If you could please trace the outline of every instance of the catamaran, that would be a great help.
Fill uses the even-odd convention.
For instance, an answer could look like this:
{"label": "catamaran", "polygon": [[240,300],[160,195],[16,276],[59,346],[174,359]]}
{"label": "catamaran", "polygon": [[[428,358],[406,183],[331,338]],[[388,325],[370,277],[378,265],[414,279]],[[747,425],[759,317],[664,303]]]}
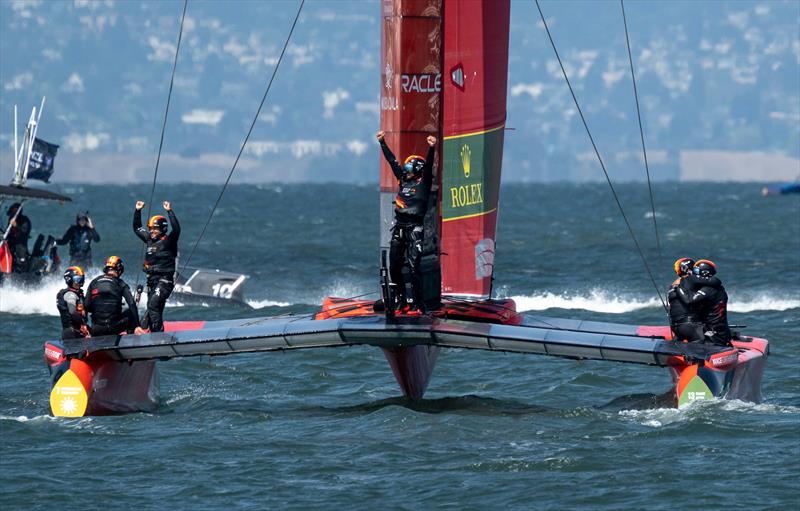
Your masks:
{"label": "catamaran", "polygon": [[500,179],[505,130],[510,0],[472,1],[446,0],[384,0],[380,3],[382,28],[380,97],[381,127],[390,146],[401,154],[424,154],[426,134],[435,134],[442,141],[435,165],[434,189],[425,222],[422,292],[428,313],[422,315],[394,314],[388,289],[387,253],[397,184],[386,162],[380,163],[380,270],[375,283],[383,298],[377,301],[328,297],[315,314],[220,321],[167,322],[166,332],[46,342],[43,353],[51,374],[50,404],[53,415],[67,417],[155,410],[158,402],[157,363],[171,358],[365,345],[381,348],[405,397],[422,399],[441,351],[450,348],[475,349],[649,365],[669,369],[676,406],[720,397],[758,402],[761,398],[760,384],[769,349],[767,340],[739,335],[730,346],[684,342],[674,339],[668,326],[631,325],[546,317],[517,311],[513,299],[492,299],[496,231],[500,202]]}

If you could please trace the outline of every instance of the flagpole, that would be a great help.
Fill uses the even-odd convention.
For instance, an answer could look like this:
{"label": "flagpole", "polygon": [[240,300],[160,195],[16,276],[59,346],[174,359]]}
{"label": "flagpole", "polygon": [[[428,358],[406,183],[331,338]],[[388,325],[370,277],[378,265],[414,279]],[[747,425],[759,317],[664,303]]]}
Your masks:
{"label": "flagpole", "polygon": [[34,107],[29,121],[28,130],[28,136],[26,154],[24,165],[24,173],[21,182],[21,187],[26,184],[32,150],[35,138],[38,128],[38,120],[40,119],[45,98],[43,97],[38,117],[36,114],[36,107]]}
{"label": "flagpole", "polygon": [[17,106],[15,103],[14,108],[14,149],[15,165],[14,167],[15,175],[17,170],[19,161],[18,146],[18,117]]}

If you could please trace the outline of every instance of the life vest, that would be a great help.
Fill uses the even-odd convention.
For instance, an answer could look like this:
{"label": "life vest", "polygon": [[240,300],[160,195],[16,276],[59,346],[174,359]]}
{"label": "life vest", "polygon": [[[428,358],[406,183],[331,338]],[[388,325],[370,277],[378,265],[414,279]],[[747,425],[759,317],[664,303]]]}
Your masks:
{"label": "life vest", "polygon": [[173,233],[161,236],[155,240],[148,238],[143,268],[145,273],[150,274],[170,276],[174,274],[176,269],[177,247],[177,240],[174,239]]}
{"label": "life vest", "polygon": [[[85,323],[84,299],[82,291],[77,291],[71,288],[67,288],[59,291],[57,295],[56,304],[59,312],[62,328],[65,329],[71,328],[76,329]],[[74,314],[70,312],[68,300],[73,299],[69,294],[74,296],[76,310]]]}
{"label": "life vest", "polygon": [[430,187],[426,185],[421,177],[409,180],[401,180],[399,184],[399,189],[395,199],[395,210],[397,221],[420,223],[423,221],[428,205],[428,199],[430,191]]}
{"label": "life vest", "polygon": [[94,279],[89,285],[87,289],[87,297],[88,307],[93,324],[108,324],[118,321],[122,315],[122,303],[125,290],[129,286],[119,278],[104,275]]}

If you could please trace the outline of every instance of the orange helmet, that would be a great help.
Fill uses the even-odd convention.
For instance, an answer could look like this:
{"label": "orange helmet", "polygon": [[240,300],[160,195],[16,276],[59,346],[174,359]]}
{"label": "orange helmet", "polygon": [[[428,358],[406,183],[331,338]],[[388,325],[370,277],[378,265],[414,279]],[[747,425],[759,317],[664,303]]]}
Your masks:
{"label": "orange helmet", "polygon": [[107,258],[104,268],[104,272],[106,272],[110,269],[115,271],[119,277],[124,273],[124,262],[120,257],[116,256],[111,256]]}
{"label": "orange helmet", "polygon": [[693,259],[686,257],[679,259],[675,261],[674,266],[674,270],[676,274],[680,276],[685,275],[691,272],[691,270],[695,263]]}
{"label": "orange helmet", "polygon": [[159,215],[155,215],[150,218],[148,222],[148,228],[152,230],[153,229],[157,230],[163,233],[167,231],[168,224],[167,219],[163,216]]}

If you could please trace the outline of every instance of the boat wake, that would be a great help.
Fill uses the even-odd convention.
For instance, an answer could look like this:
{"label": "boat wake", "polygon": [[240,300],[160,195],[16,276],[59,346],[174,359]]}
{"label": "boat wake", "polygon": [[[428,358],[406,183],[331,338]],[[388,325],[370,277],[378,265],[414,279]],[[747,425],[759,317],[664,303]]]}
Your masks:
{"label": "boat wake", "polygon": [[[579,309],[603,313],[621,314],[644,309],[657,308],[661,307],[661,303],[656,297],[646,298],[614,293],[598,289],[592,289],[586,294],[575,294],[544,292],[531,295],[519,295],[510,297],[516,302],[518,311],[545,310],[553,308],[566,309]],[[728,310],[732,312],[743,313],[758,311],[783,311],[800,308],[800,296],[788,296],[784,295],[777,297],[765,292],[748,293],[744,292],[733,296],[729,304]]]}
{"label": "boat wake", "polygon": [[[606,290],[596,288],[582,293],[556,293],[549,291],[527,295],[510,296],[516,302],[518,311],[540,311],[550,309],[578,309],[602,313],[619,314],[662,307],[660,301],[655,297],[611,292]],[[58,276],[53,276],[36,286],[3,285],[0,289],[0,312],[19,314],[39,314],[53,316],[58,316],[55,300],[56,293],[63,288],[63,280]],[[729,311],[739,313],[748,313],[756,311],[786,311],[800,308],[800,296],[773,291],[771,292],[745,291],[735,293],[729,304]],[[349,286],[338,283],[331,286],[319,295],[301,296],[299,300],[249,299],[245,301],[254,309],[263,309],[273,307],[288,307],[300,305],[318,306],[326,296],[335,296],[346,297],[363,295],[369,293],[361,286]],[[182,307],[187,305],[177,302],[169,302],[167,307]],[[140,304],[140,310],[143,310],[145,297]],[[87,281],[96,276],[92,275]]]}
{"label": "boat wake", "polygon": [[712,409],[716,413],[721,412],[752,413],[775,415],[776,414],[800,414],[800,407],[765,403],[758,404],[739,400],[719,399],[704,401],[696,401],[679,408],[669,407],[645,409],[628,409],[619,411],[618,416],[625,420],[631,421],[648,427],[659,428],[672,424],[695,420],[699,417],[707,417],[707,411]]}

